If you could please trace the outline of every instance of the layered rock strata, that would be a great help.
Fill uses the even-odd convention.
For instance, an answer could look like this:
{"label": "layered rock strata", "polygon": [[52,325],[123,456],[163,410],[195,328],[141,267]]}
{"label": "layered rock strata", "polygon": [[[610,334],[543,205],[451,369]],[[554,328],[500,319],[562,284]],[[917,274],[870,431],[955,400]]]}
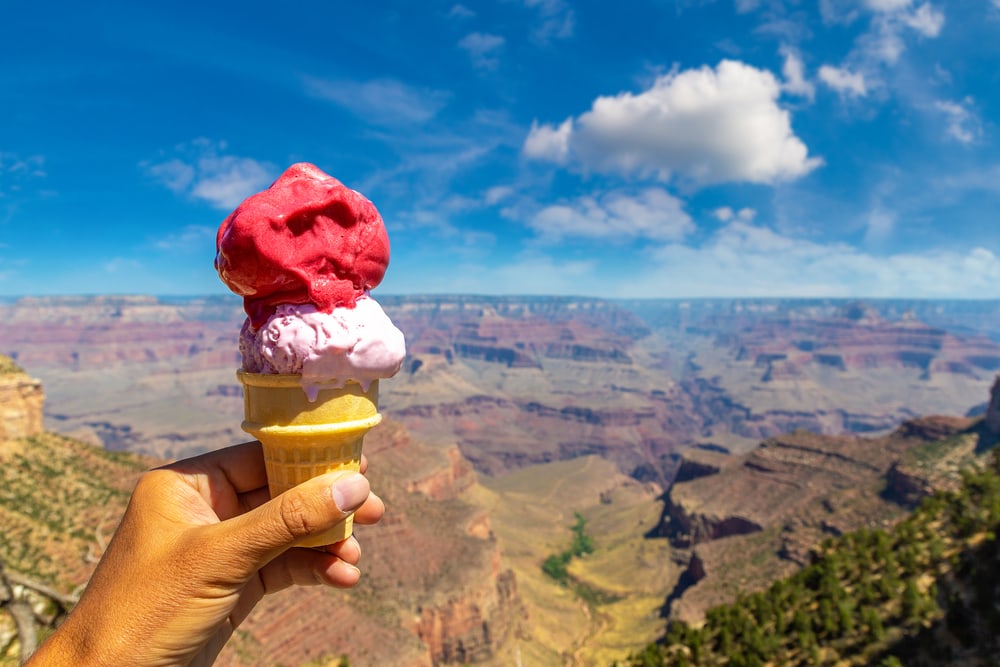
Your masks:
{"label": "layered rock strata", "polygon": [[685,571],[664,609],[673,617],[696,622],[708,607],[730,600],[737,591],[754,591],[810,562],[812,549],[826,536],[837,535],[862,527],[876,528],[889,526],[925,495],[947,482],[947,475],[933,476],[908,472],[906,461],[935,457],[934,471],[958,471],[973,454],[985,419],[930,417],[909,421],[888,436],[873,438],[853,436],[825,436],[799,431],[766,440],[747,455],[716,461],[718,472],[710,475],[701,451],[679,465],[688,481],[678,481],[667,491],[662,519],[652,534],[669,539],[682,559],[687,559]]}

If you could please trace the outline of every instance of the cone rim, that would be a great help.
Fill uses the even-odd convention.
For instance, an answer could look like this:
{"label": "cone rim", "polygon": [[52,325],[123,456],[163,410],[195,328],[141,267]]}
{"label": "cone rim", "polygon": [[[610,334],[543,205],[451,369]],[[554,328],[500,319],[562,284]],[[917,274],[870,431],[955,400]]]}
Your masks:
{"label": "cone rim", "polygon": [[[239,381],[243,384],[258,387],[277,387],[302,386],[302,374],[255,373],[239,369],[236,374]],[[362,383],[352,379],[343,382],[311,383],[320,389],[339,389],[348,388],[353,385],[361,388],[364,393],[370,392],[370,386],[366,389]],[[376,384],[379,380],[374,378],[370,384]]]}
{"label": "cone rim", "polygon": [[332,435],[354,431],[367,431],[382,422],[382,416],[379,412],[371,416],[363,419],[340,422],[322,422],[307,424],[291,424],[287,425],[269,424],[262,424],[248,420],[244,420],[241,426],[243,431],[253,434],[269,434],[291,436],[311,436]]}

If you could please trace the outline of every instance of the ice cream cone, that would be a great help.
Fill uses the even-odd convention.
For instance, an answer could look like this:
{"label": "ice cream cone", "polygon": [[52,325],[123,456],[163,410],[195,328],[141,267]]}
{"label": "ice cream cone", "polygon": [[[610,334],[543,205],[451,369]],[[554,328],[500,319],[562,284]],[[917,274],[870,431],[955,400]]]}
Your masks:
{"label": "ice cream cone", "polygon": [[[298,375],[260,374],[239,371],[237,375],[243,386],[245,414],[242,429],[255,437],[262,443],[271,498],[313,477],[335,470],[359,470],[364,435],[382,420],[378,410],[378,381],[373,381],[366,392],[358,383],[349,383],[341,388],[320,389],[315,401],[310,401]],[[321,546],[345,539],[352,534],[353,516],[326,532],[302,542],[301,546]]]}

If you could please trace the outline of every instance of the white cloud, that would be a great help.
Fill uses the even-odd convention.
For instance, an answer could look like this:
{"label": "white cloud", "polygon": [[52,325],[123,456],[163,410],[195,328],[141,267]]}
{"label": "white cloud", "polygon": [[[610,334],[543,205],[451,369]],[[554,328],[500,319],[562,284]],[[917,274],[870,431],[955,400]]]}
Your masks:
{"label": "white cloud", "polygon": [[195,177],[195,168],[179,159],[174,158],[161,163],[145,165],[147,173],[155,177],[163,185],[175,193],[183,193],[193,181]]}
{"label": "white cloud", "polygon": [[847,297],[907,297],[946,298],[976,295],[982,298],[1000,298],[1000,258],[985,248],[975,246],[965,253],[951,252],[899,253],[882,256],[864,252],[845,244],[826,245],[780,235],[769,229],[735,221],[720,230],[701,248],[672,243],[655,252],[659,267],[632,276],[620,292],[638,297],[730,297],[734,296]]}
{"label": "white cloud", "polygon": [[878,21],[877,27],[858,38],[858,46],[857,55],[853,59],[859,61],[863,67],[873,72],[883,65],[891,66],[896,64],[905,50],[905,43],[900,34],[897,26],[892,21]]}
{"label": "white cloud", "polygon": [[460,4],[455,4],[450,8],[448,15],[449,17],[461,19],[467,19],[476,16],[475,12],[464,5]]}
{"label": "white cloud", "polygon": [[902,2],[898,0],[882,0],[878,2],[869,2],[869,8],[875,11],[869,30],[859,38],[856,51],[851,58],[857,62],[859,67],[874,69],[882,65],[895,65],[906,49],[905,34],[908,28],[927,38],[934,38],[939,35],[945,22],[944,13],[925,2],[915,9],[911,9],[911,1]]}
{"label": "white cloud", "polygon": [[850,25],[858,16],[857,3],[850,0],[820,0],[819,4],[819,8],[822,20],[824,24],[841,25]]}
{"label": "white cloud", "polygon": [[783,65],[782,71],[785,81],[782,87],[786,92],[813,100],[815,93],[815,86],[805,78],[804,70],[804,66],[800,57],[794,50],[784,46],[781,51],[785,58]]}
{"label": "white cloud", "polygon": [[216,228],[199,225],[187,225],[178,232],[153,240],[152,246],[158,250],[169,251],[180,251],[199,250],[214,245],[216,233]]}
{"label": "white cloud", "polygon": [[826,244],[780,234],[769,228],[734,219],[697,246],[680,239],[633,255],[626,272],[619,262],[605,264],[596,256],[580,261],[566,260],[565,253],[545,252],[546,246],[534,245],[497,266],[481,263],[438,264],[420,270],[419,276],[395,276],[401,281],[392,285],[392,292],[461,292],[521,294],[569,294],[619,298],[847,297],[857,298],[1000,298],[1000,260],[995,251],[973,245],[962,251],[937,251],[878,253],[863,250],[844,243]]}
{"label": "white cloud", "polygon": [[549,125],[538,125],[537,121],[533,121],[531,129],[522,147],[522,153],[529,158],[554,162],[558,164],[564,164],[568,161],[570,147],[569,143],[573,128],[573,121],[570,117],[557,127]]}
{"label": "white cloud", "polygon": [[934,108],[945,116],[946,120],[945,127],[946,135],[963,144],[970,144],[976,141],[982,133],[979,121],[975,114],[966,107],[973,103],[969,97],[961,102],[954,102],[942,100],[934,102]]}
{"label": "white cloud", "polygon": [[733,219],[735,214],[732,208],[728,206],[725,206],[714,209],[713,214],[717,219],[723,222],[727,222]]}
{"label": "white cloud", "polygon": [[561,39],[572,36],[575,25],[575,15],[571,7],[563,0],[524,0],[525,6],[537,10],[540,18],[540,23],[533,32],[535,38],[544,43],[556,38]]}
{"label": "white cloud", "polygon": [[908,8],[911,4],[911,0],[864,0],[865,7],[876,12],[894,12]]}
{"label": "white cloud", "polygon": [[820,80],[835,91],[842,95],[848,95],[854,97],[864,97],[867,91],[864,75],[860,73],[848,71],[849,70],[828,65],[824,65],[820,67],[818,74]]}
{"label": "white cloud", "polygon": [[683,209],[683,202],[660,188],[648,188],[633,196],[620,192],[611,192],[599,197],[582,197],[572,202],[545,207],[529,218],[529,225],[547,239],[560,239],[566,237],[583,237],[616,241],[624,241],[642,238],[657,240],[679,240],[695,229],[689,215]]}
{"label": "white cloud", "polygon": [[724,60],[714,69],[708,66],[659,76],[647,91],[597,98],[589,111],[556,127],[534,124],[523,148],[525,156],[565,163],[574,158],[583,169],[650,176],[665,180],[675,177],[701,185],[734,181],[768,183],[799,178],[822,164],[820,159],[808,156],[808,149],[792,131],[789,113],[776,104],[782,87],[772,74],[737,61]]}
{"label": "white cloud", "polygon": [[375,79],[361,82],[346,80],[328,80],[304,75],[301,79],[306,93],[314,97],[332,102],[350,111],[367,122],[385,126],[393,126],[424,123],[434,117],[447,104],[449,97],[447,93],[431,89],[414,87],[394,79]]}
{"label": "white cloud", "polygon": [[502,201],[509,199],[515,192],[514,188],[510,186],[493,186],[486,191],[483,199],[485,204],[489,206],[492,206]]}
{"label": "white cloud", "polygon": [[498,66],[499,60],[495,53],[502,48],[505,42],[504,38],[497,35],[475,32],[467,35],[458,42],[458,46],[468,53],[476,68],[492,70]]}
{"label": "white cloud", "polygon": [[924,36],[932,38],[939,35],[943,27],[945,20],[944,14],[932,7],[928,2],[919,7],[916,11],[910,14],[906,14],[902,16],[903,23],[915,30]]}
{"label": "white cloud", "polygon": [[273,168],[250,158],[243,158],[232,156],[207,157],[199,161],[198,166],[199,176],[191,191],[193,196],[207,201],[217,208],[232,209],[248,196],[267,187],[273,180]]}
{"label": "white cloud", "polygon": [[752,221],[756,216],[756,210],[746,207],[743,208],[738,211],[734,211],[730,206],[723,206],[717,208],[712,211],[713,216],[723,222],[728,222],[737,219],[747,222]]}
{"label": "white cloud", "polygon": [[869,212],[868,218],[866,224],[865,240],[866,244],[881,244],[890,238],[894,230],[898,217],[895,211],[891,211],[878,207]]}
{"label": "white cloud", "polygon": [[250,158],[220,154],[227,148],[224,142],[217,143],[201,138],[176,148],[183,156],[167,159],[161,162],[144,161],[139,165],[147,174],[175,193],[205,201],[215,208],[229,211],[248,196],[267,187],[277,175],[277,169],[273,165]]}

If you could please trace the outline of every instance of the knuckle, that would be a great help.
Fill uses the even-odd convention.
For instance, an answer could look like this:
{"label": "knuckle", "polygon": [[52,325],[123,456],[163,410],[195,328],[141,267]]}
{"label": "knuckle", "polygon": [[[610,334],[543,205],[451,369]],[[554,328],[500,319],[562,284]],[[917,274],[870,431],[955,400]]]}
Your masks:
{"label": "knuckle", "polygon": [[132,491],[131,500],[132,504],[147,504],[153,501],[159,497],[168,480],[166,479],[171,474],[161,469],[154,469],[144,472],[138,479]]}
{"label": "knuckle", "polygon": [[279,516],[283,526],[289,536],[296,539],[310,535],[315,530],[316,522],[312,515],[310,504],[301,495],[291,492],[286,492],[280,496]]}

